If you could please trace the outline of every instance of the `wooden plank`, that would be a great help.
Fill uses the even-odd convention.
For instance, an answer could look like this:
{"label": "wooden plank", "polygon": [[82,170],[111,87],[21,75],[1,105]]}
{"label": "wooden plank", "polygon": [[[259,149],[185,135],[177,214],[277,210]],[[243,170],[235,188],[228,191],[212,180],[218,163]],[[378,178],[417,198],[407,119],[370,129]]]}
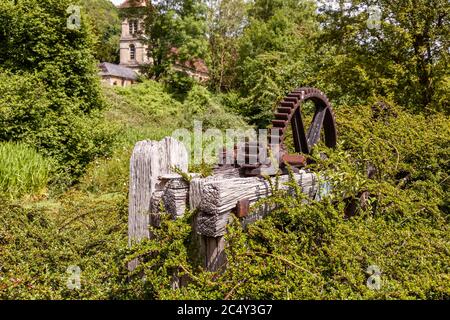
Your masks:
{"label": "wooden plank", "polygon": [[225,253],[224,248],[225,250],[225,240],[223,236],[219,237],[203,237],[206,244],[206,269],[209,271],[214,272],[222,270],[225,268],[226,260]]}
{"label": "wooden plank", "polygon": [[188,200],[189,187],[189,183],[180,176],[173,176],[169,178],[160,179],[163,181],[166,179],[166,187],[163,193],[162,198],[165,210],[172,215],[173,218],[178,218],[184,215],[186,207]]}
{"label": "wooden plank", "polygon": [[217,254],[217,249],[216,238],[212,237],[206,237],[206,247],[207,251],[206,262],[206,266],[207,270],[212,271],[214,271],[215,261]]}
{"label": "wooden plank", "polygon": [[[159,223],[158,215],[150,219],[150,213],[158,208],[159,201],[162,197],[161,191],[164,191],[166,182],[159,179],[160,176],[168,174],[174,174],[173,170],[174,166],[187,173],[188,168],[188,154],[183,144],[170,137],[167,137],[160,141],[141,141],[136,144],[130,160],[129,210],[128,227],[128,232],[129,244],[140,241],[146,238],[150,238],[149,225]],[[129,269],[134,269],[138,261],[129,264]]]}
{"label": "wooden plank", "polygon": [[216,238],[217,250],[217,255],[216,260],[215,271],[218,271],[225,270],[227,259],[226,261],[225,246],[226,244],[225,237],[221,236],[221,237]]}
{"label": "wooden plank", "polygon": [[[261,199],[270,196],[272,193],[269,182],[262,178],[252,177],[254,178],[244,178],[216,179],[212,178],[204,179],[196,179],[191,182],[191,198],[195,198],[195,202],[191,203],[191,207],[196,209],[200,212],[197,217],[197,227],[196,231],[200,234],[210,237],[219,237],[225,235],[227,226],[232,218],[232,213],[236,206],[237,202],[244,199],[248,199],[252,204]],[[316,174],[303,171],[293,175],[294,180],[298,183],[304,193],[310,198],[317,198],[319,186],[318,180]],[[252,215],[243,219],[243,225],[251,223],[262,218],[274,209],[266,205],[252,210]],[[286,182],[289,182],[289,177],[285,175],[279,177],[279,188],[287,190]],[[272,178],[272,183],[276,184],[276,179]]]}
{"label": "wooden plank", "polygon": [[232,216],[232,212],[230,211],[223,212],[225,213],[215,215],[211,215],[200,212],[197,218],[197,227],[196,232],[202,235],[210,237],[217,237],[222,236],[226,234],[227,225],[231,222]]}

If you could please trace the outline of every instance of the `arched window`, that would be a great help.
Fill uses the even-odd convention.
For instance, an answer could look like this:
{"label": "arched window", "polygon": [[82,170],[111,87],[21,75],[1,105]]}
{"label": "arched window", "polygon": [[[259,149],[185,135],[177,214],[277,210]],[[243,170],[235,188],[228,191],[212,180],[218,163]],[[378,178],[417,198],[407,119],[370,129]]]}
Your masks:
{"label": "arched window", "polygon": [[130,44],[129,48],[130,52],[130,60],[135,60],[136,58],[136,49],[134,44]]}
{"label": "arched window", "polygon": [[136,20],[130,20],[129,23],[129,34],[132,35],[133,35],[138,32],[138,21]]}

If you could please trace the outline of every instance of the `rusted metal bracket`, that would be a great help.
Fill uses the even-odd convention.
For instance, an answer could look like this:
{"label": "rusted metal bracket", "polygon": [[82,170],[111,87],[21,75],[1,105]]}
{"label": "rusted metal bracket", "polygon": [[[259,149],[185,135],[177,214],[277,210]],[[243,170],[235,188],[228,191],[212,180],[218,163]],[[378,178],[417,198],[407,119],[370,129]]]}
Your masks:
{"label": "rusted metal bracket", "polygon": [[236,215],[238,218],[242,218],[247,216],[250,210],[250,202],[248,199],[244,199],[237,202],[236,211]]}

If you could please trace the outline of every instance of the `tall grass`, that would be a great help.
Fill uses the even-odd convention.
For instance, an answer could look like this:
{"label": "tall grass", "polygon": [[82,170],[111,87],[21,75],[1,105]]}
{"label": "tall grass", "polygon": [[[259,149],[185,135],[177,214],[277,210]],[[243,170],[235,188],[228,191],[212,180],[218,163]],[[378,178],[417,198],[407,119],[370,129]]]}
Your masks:
{"label": "tall grass", "polygon": [[25,195],[40,195],[45,189],[49,180],[50,162],[30,147],[24,144],[11,143],[0,143],[0,193],[12,199],[21,197]]}

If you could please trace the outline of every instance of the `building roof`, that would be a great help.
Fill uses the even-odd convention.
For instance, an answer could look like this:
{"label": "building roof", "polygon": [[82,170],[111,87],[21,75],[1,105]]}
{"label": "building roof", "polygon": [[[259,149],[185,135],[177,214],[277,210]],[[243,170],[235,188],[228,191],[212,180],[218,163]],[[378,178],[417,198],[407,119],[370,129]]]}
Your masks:
{"label": "building roof", "polygon": [[137,80],[138,77],[136,72],[133,70],[129,68],[119,65],[106,62],[102,62],[104,63],[99,64],[100,71],[99,75],[104,76],[114,76],[131,80]]}
{"label": "building roof", "polygon": [[138,7],[142,7],[146,6],[147,0],[126,0],[121,4],[117,7],[122,9],[127,8]]}
{"label": "building roof", "polygon": [[[175,65],[180,66],[180,67],[189,69],[198,73],[208,74],[209,72],[208,68],[204,60],[199,58],[195,58],[184,62],[183,63],[179,61],[175,61]],[[173,47],[170,51],[172,55],[177,56],[178,56],[179,52],[178,48]]]}

